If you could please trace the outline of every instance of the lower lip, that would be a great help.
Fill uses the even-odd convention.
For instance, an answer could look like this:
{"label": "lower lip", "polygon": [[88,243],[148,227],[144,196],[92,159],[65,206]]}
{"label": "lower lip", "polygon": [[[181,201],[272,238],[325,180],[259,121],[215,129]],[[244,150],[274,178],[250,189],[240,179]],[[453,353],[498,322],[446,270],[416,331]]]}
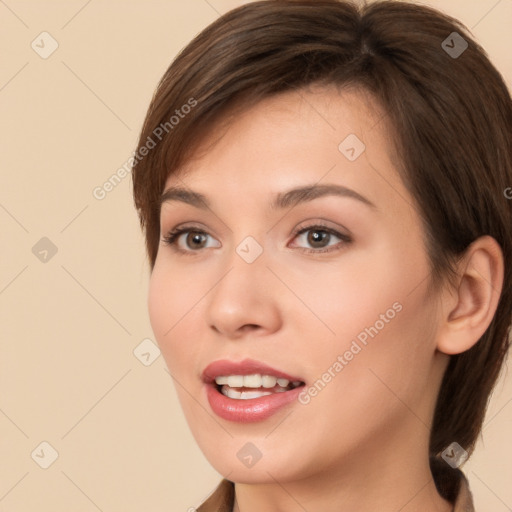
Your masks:
{"label": "lower lip", "polygon": [[288,391],[282,392],[251,399],[232,399],[222,394],[214,384],[206,384],[207,389],[206,392],[209,403],[214,413],[225,420],[242,423],[247,423],[261,421],[266,419],[291,402],[295,401],[303,389],[303,385]]}

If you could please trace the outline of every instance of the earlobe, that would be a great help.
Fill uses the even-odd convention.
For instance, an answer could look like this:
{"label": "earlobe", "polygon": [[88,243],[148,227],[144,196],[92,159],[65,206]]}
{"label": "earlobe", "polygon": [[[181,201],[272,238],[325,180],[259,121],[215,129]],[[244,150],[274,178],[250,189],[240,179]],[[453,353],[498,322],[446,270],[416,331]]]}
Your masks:
{"label": "earlobe", "polygon": [[487,235],[479,238],[470,245],[458,265],[458,288],[449,292],[443,297],[445,316],[442,320],[439,333],[437,347],[439,351],[451,355],[465,352],[475,345],[488,328],[495,314],[503,286],[504,268],[503,254],[500,246],[494,238]]}

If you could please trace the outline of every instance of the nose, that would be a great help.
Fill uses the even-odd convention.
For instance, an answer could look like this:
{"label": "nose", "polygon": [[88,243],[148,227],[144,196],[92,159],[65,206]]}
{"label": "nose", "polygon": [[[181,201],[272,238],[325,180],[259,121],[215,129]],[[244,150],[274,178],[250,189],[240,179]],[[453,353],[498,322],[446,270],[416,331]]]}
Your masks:
{"label": "nose", "polygon": [[209,301],[207,307],[207,321],[210,328],[228,338],[237,339],[249,333],[260,335],[270,334],[278,330],[281,326],[282,320],[279,296],[279,282],[266,265],[266,259],[263,254],[254,262],[248,263],[235,253],[233,257],[229,259],[223,276],[208,295]]}

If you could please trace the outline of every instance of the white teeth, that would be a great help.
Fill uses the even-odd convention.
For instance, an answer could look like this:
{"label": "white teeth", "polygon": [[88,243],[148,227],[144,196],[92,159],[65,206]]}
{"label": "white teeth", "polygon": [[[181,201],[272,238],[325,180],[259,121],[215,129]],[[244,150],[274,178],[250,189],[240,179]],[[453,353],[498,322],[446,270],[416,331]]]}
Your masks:
{"label": "white teeth", "polygon": [[236,376],[228,376],[227,378],[227,382],[226,384],[231,387],[243,387],[244,385],[244,376],[234,375]]}
{"label": "white teeth", "polygon": [[265,388],[271,388],[275,386],[277,381],[277,378],[273,376],[263,375],[262,378],[262,386]]}
{"label": "white teeth", "polygon": [[221,390],[223,394],[229,398],[234,399],[239,399],[244,400],[257,398],[268,395],[272,394],[272,392],[266,391],[262,392],[258,391],[246,391],[240,392],[227,386],[223,386]]}
{"label": "white teeth", "polygon": [[237,399],[241,398],[241,392],[238,391],[230,388],[224,385],[221,389],[222,394],[230,398]]}
{"label": "white teeth", "polygon": [[256,388],[261,387],[261,383],[262,379],[260,375],[255,374],[253,375],[247,375],[243,377],[243,386],[245,387],[249,387]]}
{"label": "white teeth", "polygon": [[[239,375],[221,376],[216,377],[215,381],[217,385],[226,385],[232,388],[248,387],[249,388],[271,388],[275,387],[276,383],[283,388],[286,388],[290,383],[290,381],[284,378],[276,378],[278,377],[267,375],[253,374],[243,376]],[[295,387],[299,385],[301,381],[295,381],[293,383]]]}

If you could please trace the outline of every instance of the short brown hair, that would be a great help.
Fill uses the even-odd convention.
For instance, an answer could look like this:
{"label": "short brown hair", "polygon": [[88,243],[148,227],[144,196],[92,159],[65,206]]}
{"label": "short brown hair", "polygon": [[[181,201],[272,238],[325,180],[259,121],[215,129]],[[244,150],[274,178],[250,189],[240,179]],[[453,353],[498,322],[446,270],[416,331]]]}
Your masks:
{"label": "short brown hair", "polygon": [[[345,0],[269,0],[250,3],[227,13],[202,31],[176,58],[159,83],[145,120],[136,153],[151,140],[159,143],[142,158],[138,158],[133,169],[133,186],[135,203],[145,235],[151,270],[155,263],[160,237],[160,199],[166,179],[191,156],[208,130],[223,117],[229,107],[247,108],[265,97],[315,84],[354,87],[370,92],[382,106],[394,131],[402,179],[415,200],[424,225],[426,245],[432,268],[432,282],[454,277],[453,264],[473,240],[488,234],[497,240],[503,250],[505,269],[503,290],[494,319],[478,343],[465,353],[452,356],[439,392],[430,439],[430,453],[435,456],[454,440],[471,453],[483,423],[487,402],[508,349],[512,306],[512,202],[505,197],[512,184],[512,100],[503,79],[461,22],[425,6],[393,1],[380,1],[359,7]],[[450,51],[456,42],[463,51],[460,55]]]}

